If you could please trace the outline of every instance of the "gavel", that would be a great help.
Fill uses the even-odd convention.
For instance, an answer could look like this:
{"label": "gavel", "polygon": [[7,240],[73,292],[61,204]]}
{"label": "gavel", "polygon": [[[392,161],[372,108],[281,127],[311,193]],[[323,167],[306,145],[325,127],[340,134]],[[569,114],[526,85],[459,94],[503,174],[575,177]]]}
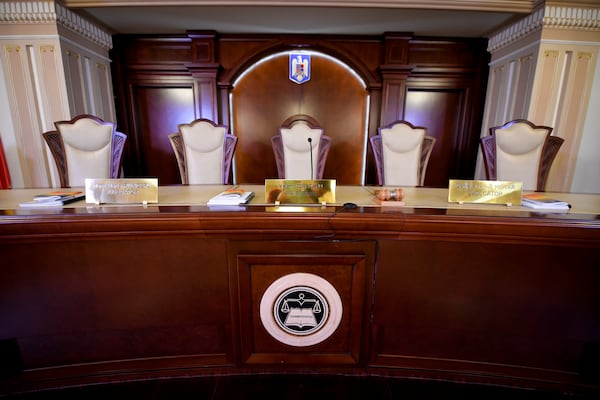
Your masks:
{"label": "gavel", "polygon": [[376,192],[376,196],[379,200],[386,201],[402,201],[404,198],[405,194],[403,189],[401,188],[396,188],[394,189],[383,189]]}

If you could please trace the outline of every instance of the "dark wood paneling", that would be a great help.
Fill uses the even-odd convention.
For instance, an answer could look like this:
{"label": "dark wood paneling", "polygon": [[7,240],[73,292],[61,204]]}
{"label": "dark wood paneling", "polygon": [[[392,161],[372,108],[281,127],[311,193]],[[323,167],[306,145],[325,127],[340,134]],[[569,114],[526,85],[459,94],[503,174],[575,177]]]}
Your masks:
{"label": "dark wood paneling", "polygon": [[467,72],[478,73],[482,63],[486,61],[487,57],[487,53],[482,51],[486,47],[487,40],[483,39],[470,39],[463,40],[457,39],[435,38],[411,38],[409,43],[408,60],[408,65],[414,65],[417,71],[435,70],[446,73],[451,72],[463,74]]}
{"label": "dark wood paneling", "polygon": [[191,39],[187,37],[136,37],[118,36],[115,41],[115,52],[121,53],[119,57],[127,68],[148,69],[160,69],[165,70],[170,68],[183,69],[183,63],[192,62]]}
{"label": "dark wood paneling", "polygon": [[[365,139],[364,125],[368,123],[367,137],[377,134],[377,127],[399,119],[414,119],[413,123],[427,127],[439,138],[430,161],[431,168],[425,180],[427,186],[446,186],[449,178],[472,178],[476,160],[488,71],[485,41],[476,39],[414,38],[409,34],[387,34],[383,36],[259,35],[222,35],[211,32],[190,32],[189,36],[117,36],[114,41],[113,58],[113,80],[117,97],[118,123],[125,133],[135,135],[140,141],[127,144],[124,159],[125,176],[162,175],[165,183],[175,183],[178,172],[175,163],[165,163],[165,147],[153,154],[155,143],[144,144],[145,138],[156,138],[155,133],[145,134],[145,130],[158,126],[152,119],[166,119],[160,128],[176,129],[173,121],[178,113],[191,121],[190,108],[229,127],[240,138],[234,162],[235,181],[241,183],[263,183],[265,178],[277,177],[270,141],[278,127],[289,115],[301,113],[315,117],[333,140],[324,176],[338,180],[339,184],[375,184],[372,152]],[[366,89],[356,87],[353,77],[338,65],[315,57],[314,73],[310,82],[298,86],[287,79],[287,57],[270,60],[251,72],[233,87],[235,80],[257,62],[275,54],[297,48],[319,51],[345,63],[366,82]],[[142,95],[127,88],[153,81],[168,81],[189,78],[196,84],[192,99],[165,102],[167,96],[158,91],[146,90]],[[429,92],[426,102],[414,102],[416,92]],[[234,95],[234,110],[229,110],[229,93]],[[371,95],[366,114],[371,120],[365,118],[366,95]],[[142,103],[134,96],[142,96]]]}
{"label": "dark wood paneling", "polygon": [[5,265],[22,266],[4,272],[1,287],[3,305],[14,304],[16,307],[2,307],[1,338],[19,338],[19,346],[24,368],[28,369],[52,366],[137,358],[218,354],[230,356],[229,321],[228,291],[225,244],[222,240],[201,240],[190,238],[171,238],[157,239],[146,237],[147,240],[117,238],[87,241],[67,239],[36,244],[36,251],[31,251],[31,244],[13,244],[11,253],[3,256]]}
{"label": "dark wood paneling", "polygon": [[137,168],[128,170],[130,176],[143,176],[158,177],[160,185],[176,184],[181,182],[176,160],[168,135],[177,131],[178,124],[189,123],[195,119],[194,104],[194,92],[190,81],[188,85],[174,82],[156,85],[140,83],[133,86],[131,90],[133,99],[131,111],[135,122],[132,134],[138,157]]}
{"label": "dark wood paneling", "polygon": [[[357,365],[365,363],[364,355],[368,348],[368,334],[362,323],[370,311],[369,307],[372,285],[375,241],[340,243],[334,248],[326,243],[311,242],[266,242],[234,242],[230,248],[230,263],[233,294],[232,302],[239,301],[239,305],[233,315],[239,315],[239,335],[241,342],[241,362],[245,364],[265,364],[278,365],[282,363],[297,365],[309,364],[320,365]],[[258,312],[264,292],[273,282],[283,276],[298,272],[313,274],[321,277],[331,284],[340,296],[342,303],[342,317],[339,326],[331,336],[322,342],[308,346],[293,347],[275,340],[265,329]]]}
{"label": "dark wood paneling", "polygon": [[462,124],[463,120],[460,116],[464,114],[466,96],[464,91],[456,88],[443,88],[432,86],[413,86],[409,84],[406,97],[405,119],[418,126],[426,127],[427,134],[437,139],[431,155],[425,179],[425,186],[436,187],[448,187],[448,177],[458,178],[454,169],[456,158],[462,156],[458,150],[460,138],[464,132]]}
{"label": "dark wood paneling", "polygon": [[[557,379],[572,380],[580,371],[583,346],[587,340],[597,341],[597,330],[589,319],[589,315],[600,314],[600,303],[589,302],[589,297],[600,283],[596,264],[599,260],[596,249],[582,248],[573,253],[549,244],[541,245],[494,243],[460,243],[441,240],[408,241],[381,241],[373,323],[377,328],[375,364],[386,365],[392,364],[404,368],[421,368],[437,363],[451,370],[467,370],[474,368],[472,361],[482,362],[476,368],[492,375],[512,374],[550,381]],[[395,262],[399,254],[403,254],[402,268]]]}
{"label": "dark wood paneling", "polygon": [[[22,372],[16,360],[2,370],[18,369],[16,375],[0,377],[0,391],[158,377],[221,374],[310,372],[392,376],[507,385],[529,388],[553,388],[563,392],[600,391],[597,373],[600,317],[600,225],[595,215],[557,215],[510,211],[470,211],[411,208],[392,211],[368,206],[349,212],[333,207],[311,213],[273,213],[260,206],[250,206],[247,212],[213,212],[204,206],[142,208],[133,205],[125,208],[69,209],[37,214],[6,212],[0,225],[1,280],[0,285],[0,340],[15,346],[23,360]],[[267,339],[256,316],[256,304],[264,288],[275,278],[291,271],[304,271],[322,275],[334,284],[349,309],[335,342],[322,344],[331,358],[284,346]],[[294,363],[271,363],[279,357]]]}

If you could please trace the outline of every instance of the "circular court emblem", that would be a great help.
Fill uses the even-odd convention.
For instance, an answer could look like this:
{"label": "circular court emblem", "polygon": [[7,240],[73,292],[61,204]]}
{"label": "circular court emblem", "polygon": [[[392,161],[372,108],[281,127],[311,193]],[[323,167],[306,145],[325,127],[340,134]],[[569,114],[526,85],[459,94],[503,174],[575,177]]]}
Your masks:
{"label": "circular court emblem", "polygon": [[328,281],[314,274],[302,273],[294,273],[279,278],[266,289],[260,303],[260,318],[265,328],[274,338],[283,343],[294,346],[307,346],[319,343],[328,338],[337,328],[341,320],[343,309],[341,299],[335,288]]}
{"label": "circular court emblem", "polygon": [[293,335],[307,335],[318,331],[324,324],[327,320],[329,312],[329,307],[324,297],[317,291],[309,287],[300,286],[298,287],[293,287],[283,292],[277,299],[274,304],[273,311],[273,315],[278,326],[285,331]]}

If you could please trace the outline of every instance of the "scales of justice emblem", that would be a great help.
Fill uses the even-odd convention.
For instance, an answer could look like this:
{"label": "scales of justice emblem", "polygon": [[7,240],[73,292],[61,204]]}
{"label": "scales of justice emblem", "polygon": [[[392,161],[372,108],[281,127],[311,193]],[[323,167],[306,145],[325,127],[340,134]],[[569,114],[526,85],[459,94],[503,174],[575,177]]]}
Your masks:
{"label": "scales of justice emblem", "polygon": [[273,282],[264,292],[260,302],[260,318],[264,328],[272,337],[281,342],[293,346],[308,346],[320,343],[330,337],[337,329],[341,321],[343,313],[343,304],[338,292],[332,284],[325,279],[317,275],[308,273],[292,273],[281,277]]}
{"label": "scales of justice emblem", "polygon": [[302,335],[309,334],[320,328],[327,319],[329,312],[328,306],[326,301],[320,293],[313,289],[308,287],[294,287],[283,292],[275,302],[273,311],[276,321],[280,327],[291,334]]}
{"label": "scales of justice emblem", "polygon": [[289,79],[296,83],[301,84],[310,80],[311,60],[311,55],[304,53],[289,53]]}

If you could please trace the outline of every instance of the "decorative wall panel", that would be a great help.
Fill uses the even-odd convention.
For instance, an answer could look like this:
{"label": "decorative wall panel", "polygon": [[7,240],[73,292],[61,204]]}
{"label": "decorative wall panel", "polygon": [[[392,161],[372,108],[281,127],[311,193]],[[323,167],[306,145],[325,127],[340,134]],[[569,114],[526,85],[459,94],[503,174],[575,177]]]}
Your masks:
{"label": "decorative wall panel", "polygon": [[456,85],[451,85],[447,87],[443,87],[435,82],[411,81],[407,84],[406,105],[403,117],[417,126],[424,126],[427,130],[427,135],[435,137],[437,142],[433,148],[425,179],[425,186],[438,187],[448,187],[448,176],[457,176],[459,172],[460,159],[459,154],[473,153],[473,149],[465,149],[464,146],[472,146],[473,140],[469,142],[464,135],[464,116],[467,111],[466,106],[469,100],[470,89],[466,88],[461,89]]}
{"label": "decorative wall panel", "polygon": [[366,363],[364,357],[366,334],[362,327],[369,314],[367,305],[371,296],[370,282],[373,278],[374,242],[350,243],[341,243],[334,249],[326,245],[313,242],[298,243],[281,242],[275,246],[266,242],[241,242],[232,244],[230,253],[233,296],[232,302],[239,301],[231,313],[239,317],[240,359],[241,364],[303,364],[307,362],[317,365],[357,365]]}
{"label": "decorative wall panel", "polygon": [[[19,168],[14,169],[10,166],[11,170],[19,171],[23,173],[22,185],[28,187],[46,187],[52,183],[51,168],[41,136],[46,127],[50,128],[54,119],[62,119],[63,106],[66,107],[66,96],[64,90],[62,75],[62,65],[57,42],[45,41],[20,40],[5,45],[3,66],[7,84],[11,92],[11,107],[10,111],[16,124],[14,131],[16,141],[20,144],[19,157]],[[38,114],[43,116],[39,119],[30,117]],[[19,187],[19,180],[15,187]]]}
{"label": "decorative wall panel", "polygon": [[[451,137],[453,147],[432,155],[431,164],[438,164],[437,177],[425,183],[437,186],[446,186],[449,177],[470,179],[473,175],[487,73],[487,58],[483,40],[458,40],[414,38],[406,34],[388,34],[384,37],[363,37],[255,35],[224,35],[207,32],[190,32],[188,37],[173,37],[119,36],[115,38],[113,69],[119,109],[119,125],[141,137],[140,125],[149,126],[149,122],[138,119],[142,116],[164,115],[164,108],[141,110],[142,105],[124,89],[141,80],[168,80],[191,76],[194,80],[194,96],[184,108],[195,108],[196,117],[212,115],[211,120],[229,126],[231,132],[239,138],[233,167],[234,181],[238,183],[263,183],[264,179],[276,177],[276,168],[270,140],[282,122],[292,114],[306,114],[315,118],[333,139],[324,175],[343,184],[375,184],[373,155],[367,141],[384,122],[404,118],[408,89],[407,82],[424,82],[431,90],[452,93],[463,93],[457,106],[454,96],[437,96],[433,104],[411,103],[410,116],[418,115],[424,126],[431,126]],[[177,168],[163,158],[142,154],[143,144],[138,142],[125,157],[125,174],[137,176],[157,170],[162,183],[176,183]],[[300,85],[288,81],[288,58],[275,56],[300,47],[324,55],[314,59],[314,74],[309,82]],[[166,131],[176,131],[175,118],[163,123]],[[214,61],[206,51],[212,50],[214,41]],[[261,60],[265,61],[254,69],[250,68]],[[130,112],[133,104],[138,110],[134,113]],[[176,113],[176,107],[171,107],[170,114]],[[149,100],[143,107],[154,104]],[[446,152],[454,152],[449,159]]]}
{"label": "decorative wall panel", "polygon": [[82,65],[83,60],[80,53],[70,50],[63,50],[63,58],[66,82],[70,94],[69,99],[69,106],[74,114],[72,115],[89,114],[88,100],[83,96],[85,95],[84,86],[84,80]]}
{"label": "decorative wall panel", "polygon": [[158,177],[161,185],[181,183],[175,156],[168,138],[169,134],[176,132],[178,124],[189,123],[195,119],[193,82],[189,79],[183,80],[177,80],[158,82],[148,81],[137,82],[130,87],[130,93],[132,100],[129,111],[134,118],[133,124],[129,125],[129,136],[131,140],[129,147],[129,155],[123,164],[125,168],[135,175],[145,177]]}
{"label": "decorative wall panel", "polygon": [[553,44],[542,44],[541,53],[538,63],[538,71],[534,85],[535,94],[532,98],[532,103],[530,111],[532,118],[543,121],[554,128],[553,134],[562,137],[565,141],[559,152],[551,170],[546,190],[551,191],[569,191],[573,177],[583,130],[587,107],[591,91],[591,86],[597,61],[599,47]]}

